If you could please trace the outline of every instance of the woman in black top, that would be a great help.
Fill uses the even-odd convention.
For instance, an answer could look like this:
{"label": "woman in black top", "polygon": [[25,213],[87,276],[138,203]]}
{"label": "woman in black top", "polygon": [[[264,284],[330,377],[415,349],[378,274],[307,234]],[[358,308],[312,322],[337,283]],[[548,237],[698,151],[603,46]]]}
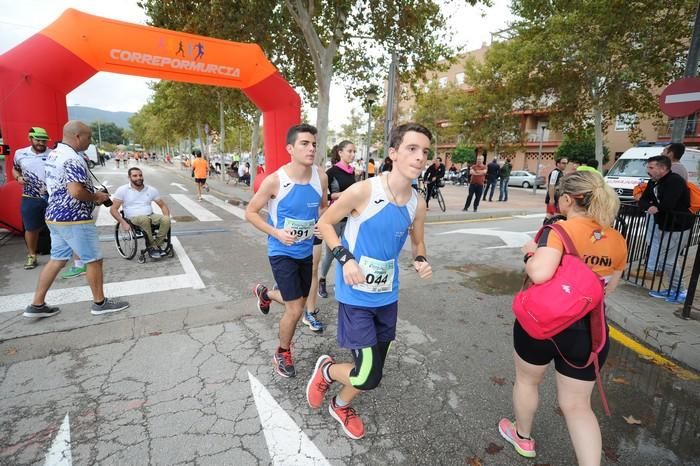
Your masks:
{"label": "woman in black top", "polygon": [[[352,164],[356,154],[356,147],[351,141],[343,140],[331,150],[332,158],[339,157],[339,161],[327,170],[329,192],[329,201],[332,203],[339,198],[341,193],[355,182],[355,176]],[[326,286],[326,277],[331,265],[333,258],[331,251],[326,247],[326,249],[319,273],[319,278],[318,295],[324,298],[328,297]],[[335,225],[336,234],[340,237],[344,231],[347,219],[343,219],[342,221]]]}

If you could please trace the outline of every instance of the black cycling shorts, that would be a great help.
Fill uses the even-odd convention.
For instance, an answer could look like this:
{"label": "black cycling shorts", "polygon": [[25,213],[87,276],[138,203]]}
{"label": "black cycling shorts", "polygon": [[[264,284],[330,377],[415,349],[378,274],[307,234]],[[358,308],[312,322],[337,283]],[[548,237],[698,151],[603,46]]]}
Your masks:
{"label": "black cycling shorts", "polygon": [[[554,359],[556,371],[563,375],[579,380],[588,381],[594,381],[596,377],[593,363],[582,369],[577,369],[566,363],[562,355],[573,364],[581,366],[587,362],[590,355],[591,345],[589,316],[586,316],[553,338],[562,354],[560,354],[551,340],[537,340],[528,335],[516,319],[513,330],[514,348],[519,357],[530,364],[542,366],[548,364]],[[606,342],[599,355],[598,361],[600,369],[606,361],[610,345],[607,324],[606,326]]]}

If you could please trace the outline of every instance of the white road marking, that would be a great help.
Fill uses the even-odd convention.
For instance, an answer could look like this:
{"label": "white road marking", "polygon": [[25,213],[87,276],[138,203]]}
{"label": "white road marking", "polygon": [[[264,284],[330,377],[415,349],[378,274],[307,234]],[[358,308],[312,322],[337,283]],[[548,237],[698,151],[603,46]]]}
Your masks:
{"label": "white road marking", "polygon": [[532,239],[532,236],[525,232],[519,232],[505,231],[490,229],[461,229],[440,233],[437,235],[458,234],[469,234],[498,237],[506,244],[503,246],[488,247],[484,249],[512,248],[519,248]]}
{"label": "white road marking", "polygon": [[279,405],[258,379],[248,372],[251,388],[271,459],[272,465],[331,465],[317,447],[297,425],[294,421]]}
{"label": "white road marking", "polygon": [[96,226],[108,226],[116,224],[116,221],[112,216],[109,210],[109,208],[101,204],[98,208],[98,213],[96,222]]}
{"label": "white road marking", "polygon": [[[116,224],[116,220],[112,216],[108,207],[101,205],[98,209],[98,214],[96,222],[96,226],[111,226]],[[154,213],[162,215],[162,209],[154,202],[152,202],[152,206]]]}
{"label": "white road marking", "polygon": [[545,213],[537,213],[535,214],[519,215],[515,215],[512,217],[517,218],[525,218],[523,219],[530,218],[543,218],[545,217]]}
{"label": "white road marking", "polygon": [[183,186],[183,185],[179,183],[171,182],[170,185],[173,185],[177,187],[183,191],[188,192],[188,189]]}
{"label": "white road marking", "polygon": [[206,222],[209,221],[222,221],[222,219],[205,208],[199,203],[183,194],[171,194],[171,197],[195,217],[200,221]]}
{"label": "white road marking", "polygon": [[[193,264],[176,236],[172,236],[171,240],[175,253],[185,273],[176,275],[161,276],[143,279],[109,283],[104,284],[105,295],[112,297],[123,297],[185,288],[202,289],[206,287]],[[66,288],[49,290],[45,301],[53,305],[57,305],[83,302],[92,300],[92,293],[88,286]],[[11,312],[22,309],[33,300],[34,292],[0,296],[0,313]]]}
{"label": "white road marking", "polygon": [[700,101],[700,92],[691,92],[687,93],[683,93],[670,95],[665,96],[665,104],[676,103],[680,103]]}
{"label": "white road marking", "polygon": [[230,213],[243,220],[245,220],[245,211],[240,208],[223,201],[215,196],[211,195],[202,195],[203,199],[224,210]]}
{"label": "white road marking", "polygon": [[69,416],[67,413],[45,458],[44,466],[72,466],[72,459],[70,433],[70,425]]}

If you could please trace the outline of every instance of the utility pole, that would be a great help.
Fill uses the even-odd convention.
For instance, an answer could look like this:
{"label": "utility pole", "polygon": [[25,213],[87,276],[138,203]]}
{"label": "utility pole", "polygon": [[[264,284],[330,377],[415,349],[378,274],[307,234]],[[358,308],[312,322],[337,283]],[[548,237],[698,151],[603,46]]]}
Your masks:
{"label": "utility pole", "polygon": [[98,131],[98,143],[101,148],[102,146],[101,129],[100,121],[98,120],[97,119]]}
{"label": "utility pole", "polygon": [[[684,77],[693,77],[697,76],[698,66],[698,62],[700,59],[700,6],[699,4],[696,14],[693,32],[688,53],[688,57],[685,70]],[[671,136],[671,142],[678,143],[682,143],[684,138],[688,118],[686,117],[673,119],[673,122]]]}

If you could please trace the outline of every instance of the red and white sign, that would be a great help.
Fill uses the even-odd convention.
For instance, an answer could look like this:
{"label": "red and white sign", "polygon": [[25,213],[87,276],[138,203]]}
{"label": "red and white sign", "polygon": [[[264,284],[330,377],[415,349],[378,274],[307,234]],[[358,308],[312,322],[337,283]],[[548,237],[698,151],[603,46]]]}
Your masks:
{"label": "red and white sign", "polygon": [[700,110],[700,77],[688,77],[676,81],[669,85],[662,93],[659,98],[659,102],[661,111],[670,117],[674,118],[685,117],[693,114]]}

